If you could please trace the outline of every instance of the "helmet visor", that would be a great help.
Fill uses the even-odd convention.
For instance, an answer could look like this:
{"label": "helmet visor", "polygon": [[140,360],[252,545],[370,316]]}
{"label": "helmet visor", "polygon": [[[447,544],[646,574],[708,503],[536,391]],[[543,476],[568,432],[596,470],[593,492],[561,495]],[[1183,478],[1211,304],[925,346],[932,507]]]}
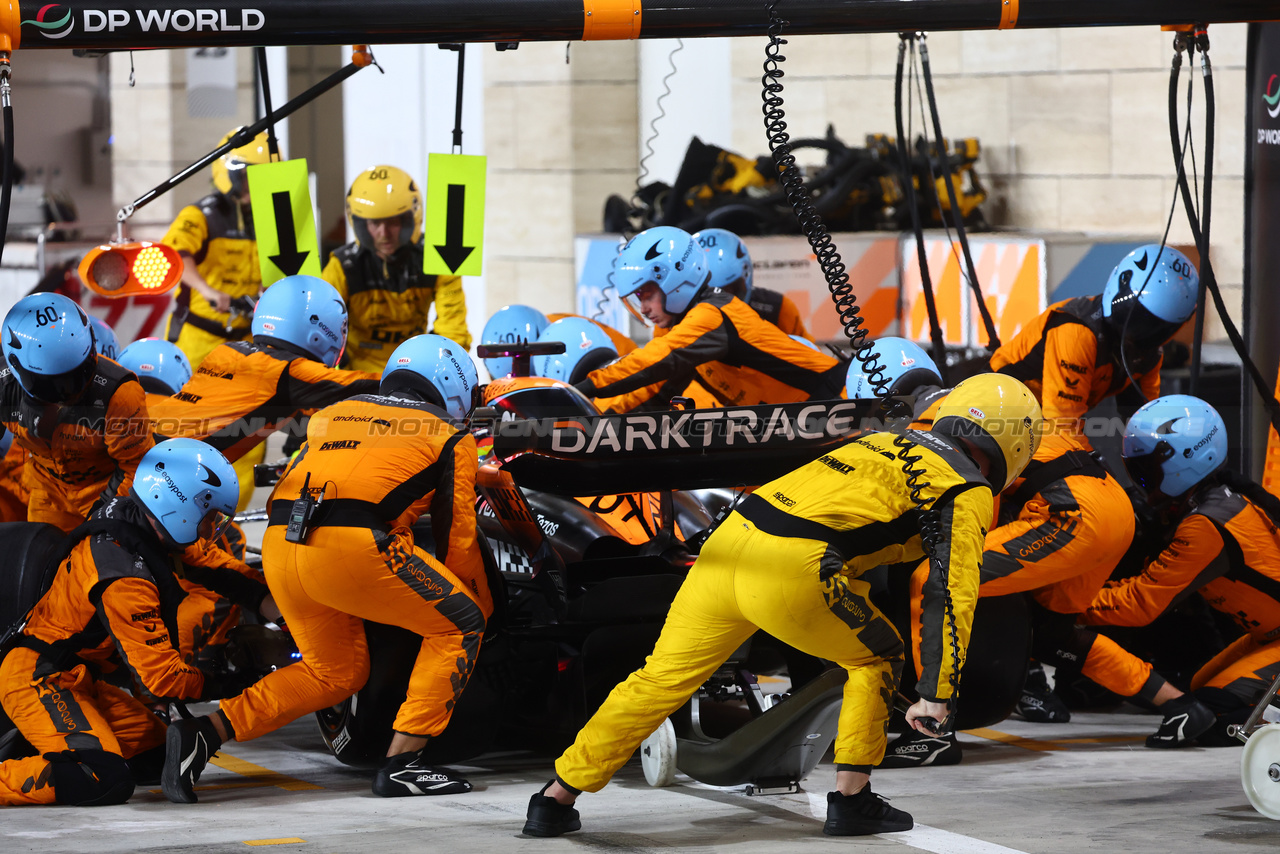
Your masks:
{"label": "helmet visor", "polygon": [[238,158],[227,157],[225,164],[229,181],[231,186],[232,195],[241,196],[245,195],[249,192],[247,170],[248,163]]}
{"label": "helmet visor", "polygon": [[1149,453],[1141,455],[1123,457],[1126,469],[1135,483],[1149,493],[1159,489],[1163,481],[1163,463],[1172,457],[1174,452],[1172,446],[1166,441],[1162,440],[1156,444],[1155,448]]}
{"label": "helmet visor", "polygon": [[198,528],[198,537],[204,541],[215,542],[223,536],[233,521],[232,516],[217,509],[210,509],[201,522]]}
{"label": "helmet visor", "polygon": [[1135,301],[1131,307],[1129,317],[1121,323],[1121,329],[1125,337],[1126,352],[1137,356],[1150,353],[1158,349],[1174,335],[1182,324],[1165,320],[1155,315],[1140,303]]}
{"label": "helmet visor", "polygon": [[75,402],[83,393],[89,385],[96,371],[97,352],[92,351],[78,367],[64,373],[50,375],[33,372],[23,367],[15,358],[11,357],[9,363],[22,387],[31,397],[46,403],[62,403]]}

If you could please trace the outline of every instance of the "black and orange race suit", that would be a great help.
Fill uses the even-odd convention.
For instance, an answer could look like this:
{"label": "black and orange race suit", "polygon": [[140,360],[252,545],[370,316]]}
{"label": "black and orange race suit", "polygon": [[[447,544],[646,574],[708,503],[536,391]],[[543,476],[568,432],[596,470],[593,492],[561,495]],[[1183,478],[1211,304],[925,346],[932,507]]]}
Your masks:
{"label": "black and orange race suit", "polygon": [[[1130,384],[1116,337],[1106,327],[1101,312],[1101,296],[1073,298],[1054,304],[992,355],[990,365],[993,370],[1012,376],[1024,382],[1040,401],[1045,422],[1060,429],[1068,429],[1080,434],[1085,413],[1104,399],[1118,393]],[[1161,351],[1157,348],[1154,352],[1141,354],[1129,364],[1129,369],[1147,399],[1154,399],[1160,395]]]}
{"label": "black and orange race suit", "polygon": [[157,401],[150,415],[157,435],[165,436],[201,439],[219,450],[233,463],[276,431],[324,407],[350,396],[377,391],[379,380],[378,374],[330,368],[308,357],[274,346],[245,342],[224,343],[214,350],[177,395]]}
{"label": "black and orange race suit", "polygon": [[1280,532],[1267,514],[1250,500],[1219,483],[1200,489],[1188,500],[1186,515],[1179,521],[1169,544],[1139,575],[1109,584],[1099,591],[1081,619],[1093,625],[1141,626],[1149,623],[1170,607],[1197,592],[1209,605],[1231,618],[1246,634],[1199,670],[1192,679],[1192,689],[1213,688],[1232,694],[1241,704],[1254,705],[1280,671]]}
{"label": "black and orange race suit", "polygon": [[[103,667],[122,666],[149,693],[163,698],[199,699],[207,692],[204,674],[184,662],[174,640],[174,615],[182,594],[162,559],[154,563],[109,534],[96,533],[78,542],[62,564],[47,592],[35,606],[17,644],[0,664],[0,688],[4,710],[38,754],[0,763],[0,804],[46,804],[59,802],[48,757],[68,751],[104,751],[127,759],[164,744],[165,726],[139,700],[99,679]],[[140,507],[129,497],[116,497],[95,512],[94,520],[111,520],[160,547]]]}
{"label": "black and orange race suit", "polygon": [[612,364],[591,373],[577,388],[590,397],[628,397],[627,410],[643,406],[665,406],[671,397],[679,395],[697,376],[722,405],[752,405],[838,398],[844,396],[845,364],[794,340],[761,318],[742,301],[719,290],[694,303],[668,332]]}
{"label": "black and orange race suit", "polygon": [[[673,602],[657,644],[643,667],[615,689],[555,765],[558,778],[575,789],[597,792],[662,720],[685,702],[739,646],[760,629],[809,654],[835,662],[848,671],[835,746],[837,769],[869,771],[884,756],[889,718],[903,663],[903,642],[890,621],[872,603],[865,574],[878,565],[922,558],[918,516],[890,433],[875,433],[853,440],[810,463],[763,486],[741,502],[708,539]],[[983,537],[993,518],[990,486],[967,456],[934,434],[907,431],[917,452],[925,496],[939,512],[938,573],[926,584],[924,654],[918,691],[932,700],[951,697],[954,661],[963,662],[971,631]],[[946,612],[949,601],[954,619],[954,649]]]}
{"label": "black and orange race suit", "polygon": [[[163,243],[192,258],[201,277],[214,289],[226,293],[233,299],[244,297],[256,298],[261,290],[262,282],[251,210],[248,205],[241,206],[230,196],[215,192],[182,209],[162,239]],[[183,283],[178,288],[174,312],[170,316],[167,337],[186,353],[194,370],[213,348],[228,340],[242,340],[250,337],[250,316],[233,317],[230,312],[220,312],[202,295]]]}
{"label": "black and orange race suit", "polygon": [[[469,433],[457,430],[443,409],[408,399],[366,395],[335,404],[311,417],[306,443],[274,490],[262,560],[270,589],[298,645],[301,662],[270,674],[239,696],[221,703],[222,713],[241,741],[269,732],[302,715],[338,703],[361,688],[368,676],[369,658],[362,620],[402,626],[424,638],[393,729],[411,736],[433,736],[443,731],[475,664],[492,599],[477,538],[475,510],[476,442]],[[306,487],[324,496],[305,544],[286,541],[286,525],[292,505]],[[416,544],[411,526],[429,511],[435,554]]]}
{"label": "black and orange race suit", "polygon": [[138,461],[154,445],[144,392],[134,375],[107,357],[98,357],[96,373],[78,402],[71,404],[43,404],[25,394],[7,367],[0,371],[0,422],[14,434],[14,443],[28,453],[23,483],[29,490],[27,520],[47,522],[68,532],[86,519],[99,499],[125,493],[131,485]]}
{"label": "black and orange race suit", "polygon": [[[1026,592],[1031,598],[1034,657],[1053,664],[1062,672],[1079,672],[1122,696],[1138,696],[1150,702],[1165,682],[1148,663],[1127,652],[1111,639],[1076,625],[1075,615],[1085,610],[1132,542],[1135,522],[1128,494],[1070,433],[1046,434],[1024,472],[1000,497],[998,523],[986,536],[981,572],[980,598]],[[921,589],[929,568],[927,562],[918,567],[912,581],[913,639],[917,645]]]}
{"label": "black and orange race suit", "polygon": [[346,355],[352,369],[381,373],[391,353],[402,341],[428,330],[429,311],[434,302],[437,317],[431,331],[455,341],[465,349],[470,349],[471,337],[467,327],[465,297],[460,276],[433,276],[423,272],[423,248],[420,243],[403,246],[387,260],[355,241],[334,250],[322,275],[342,296],[348,307],[349,327]]}

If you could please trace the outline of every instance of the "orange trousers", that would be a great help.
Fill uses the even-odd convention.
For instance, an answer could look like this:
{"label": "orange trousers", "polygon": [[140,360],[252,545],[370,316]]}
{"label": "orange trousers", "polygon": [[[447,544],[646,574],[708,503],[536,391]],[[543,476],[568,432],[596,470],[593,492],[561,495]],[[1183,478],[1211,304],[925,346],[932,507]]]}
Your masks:
{"label": "orange trousers", "polygon": [[56,802],[50,764],[42,755],[70,750],[101,750],[128,758],[165,743],[165,726],[143,704],[122,690],[93,678],[85,665],[37,677],[37,652],[21,647],[9,652],[0,668],[0,689],[4,711],[38,752],[36,756],[0,762],[0,805],[49,804]]}
{"label": "orange trousers", "polygon": [[362,620],[399,626],[423,636],[404,703],[400,707],[393,729],[406,735],[428,737],[443,732],[476,661],[485,625],[483,613],[464,584],[430,554],[414,545],[411,530],[400,527],[386,535],[362,528],[323,527],[313,531],[306,545],[286,543],[284,526],[271,526],[263,539],[263,565],[268,585],[302,654],[300,662],[273,672],[236,697],[223,701],[219,707],[241,741],[263,735],[305,714],[339,703],[361,689],[369,675],[369,654]]}
{"label": "orange trousers", "polygon": [[[1073,476],[1049,485],[1022,508],[1017,518],[988,532],[985,544],[979,594],[980,598],[1024,592],[1053,617],[1074,615],[1085,610],[1130,545],[1134,532],[1134,517],[1127,494],[1114,480]],[[1123,649],[1115,641],[1092,630],[1053,619],[1054,625],[1035,625],[1036,655],[1050,663],[1074,664],[1084,675],[1118,695],[1152,697],[1164,680],[1153,673],[1151,665]],[[919,656],[922,589],[929,569],[926,561],[913,574],[911,584],[912,647]],[[1053,644],[1049,655],[1041,648],[1047,643]]]}

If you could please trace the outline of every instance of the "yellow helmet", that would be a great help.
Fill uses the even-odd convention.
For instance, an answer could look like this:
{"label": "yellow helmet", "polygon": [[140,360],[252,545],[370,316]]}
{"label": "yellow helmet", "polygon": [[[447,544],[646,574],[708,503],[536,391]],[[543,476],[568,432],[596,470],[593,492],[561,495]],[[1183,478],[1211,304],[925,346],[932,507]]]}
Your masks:
{"label": "yellow helmet", "polygon": [[1022,473],[1038,446],[1042,428],[1041,407],[1029,389],[1019,381],[1003,374],[989,373],[972,377],[956,385],[938,407],[932,431],[952,438],[969,441],[990,460],[990,469],[988,479],[997,492],[1002,491]]}
{"label": "yellow helmet", "polygon": [[374,243],[365,221],[401,217],[400,246],[415,243],[421,238],[423,207],[421,189],[408,173],[396,167],[385,165],[377,165],[365,170],[353,181],[346,199],[346,209],[349,223],[361,246],[373,250]]}
{"label": "yellow helmet", "polygon": [[[243,195],[248,189],[246,166],[270,163],[270,156],[266,131],[260,133],[248,143],[227,152],[211,164],[212,180],[217,190],[224,194]],[[221,138],[219,145],[224,144],[242,129],[237,128]]]}

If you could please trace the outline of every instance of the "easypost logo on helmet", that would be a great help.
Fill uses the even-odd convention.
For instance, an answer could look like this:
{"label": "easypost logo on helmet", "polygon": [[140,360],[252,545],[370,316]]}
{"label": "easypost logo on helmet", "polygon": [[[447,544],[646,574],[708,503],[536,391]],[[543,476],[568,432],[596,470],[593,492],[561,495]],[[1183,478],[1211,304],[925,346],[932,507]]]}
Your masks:
{"label": "easypost logo on helmet", "polygon": [[179,500],[186,504],[187,497],[174,481],[165,469],[164,461],[156,461],[154,468],[155,472],[164,480],[169,490],[177,496]]}
{"label": "easypost logo on helmet", "polygon": [[21,21],[22,25],[31,25],[37,28],[43,37],[49,39],[62,39],[71,33],[74,28],[72,10],[59,4],[48,4],[41,7],[36,14],[35,18]]}
{"label": "easypost logo on helmet", "polygon": [[1192,455],[1210,442],[1219,430],[1219,427],[1215,425],[1201,440],[1192,446],[1184,449],[1183,454],[1184,458],[1190,458]]}

